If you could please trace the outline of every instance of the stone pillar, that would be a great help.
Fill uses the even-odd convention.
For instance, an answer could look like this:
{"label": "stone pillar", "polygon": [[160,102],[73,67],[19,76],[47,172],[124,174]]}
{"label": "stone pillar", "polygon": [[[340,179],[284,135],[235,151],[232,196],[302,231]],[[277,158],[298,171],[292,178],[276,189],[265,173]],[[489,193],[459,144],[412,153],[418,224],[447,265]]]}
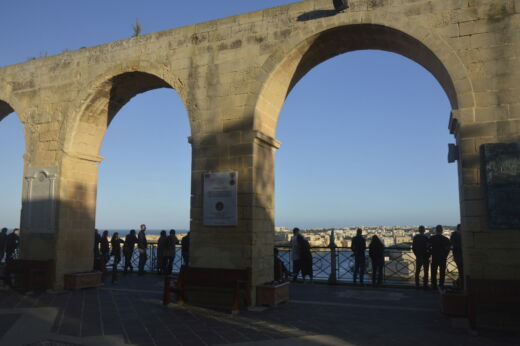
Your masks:
{"label": "stone pillar", "polygon": [[58,215],[58,229],[56,241],[55,260],[56,269],[55,286],[61,288],[63,284],[63,275],[69,273],[89,271],[93,269],[93,253],[97,187],[98,171],[98,165],[102,158],[97,156],[74,154],[65,154],[62,160],[59,192],[60,196]]}
{"label": "stone pillar", "polygon": [[[190,265],[197,267],[238,269],[251,268],[253,284],[252,296],[254,305],[255,286],[273,280],[274,216],[274,154],[279,145],[277,141],[256,131],[236,131],[234,132],[201,136],[196,134],[192,138],[193,153],[192,168],[192,187]],[[202,214],[202,173],[218,171],[238,171],[238,226],[208,227],[203,225]]]}

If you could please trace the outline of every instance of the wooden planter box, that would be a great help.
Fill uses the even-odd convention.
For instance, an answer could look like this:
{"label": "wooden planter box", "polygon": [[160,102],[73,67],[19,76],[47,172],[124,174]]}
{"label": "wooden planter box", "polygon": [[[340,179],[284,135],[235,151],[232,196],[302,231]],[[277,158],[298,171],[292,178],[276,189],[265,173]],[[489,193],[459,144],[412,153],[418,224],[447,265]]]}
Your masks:
{"label": "wooden planter box", "polygon": [[467,316],[467,296],[462,293],[446,292],[441,295],[441,313],[451,316]]}
{"label": "wooden planter box", "polygon": [[287,282],[274,285],[270,284],[257,286],[256,295],[256,299],[258,307],[259,306],[265,305],[273,307],[278,305],[280,303],[285,302],[289,300],[289,282]]}
{"label": "wooden planter box", "polygon": [[102,272],[98,271],[92,272],[76,273],[70,274],[66,274],[64,278],[64,283],[65,289],[70,289],[75,290],[85,288],[93,288],[100,287],[102,282]]}

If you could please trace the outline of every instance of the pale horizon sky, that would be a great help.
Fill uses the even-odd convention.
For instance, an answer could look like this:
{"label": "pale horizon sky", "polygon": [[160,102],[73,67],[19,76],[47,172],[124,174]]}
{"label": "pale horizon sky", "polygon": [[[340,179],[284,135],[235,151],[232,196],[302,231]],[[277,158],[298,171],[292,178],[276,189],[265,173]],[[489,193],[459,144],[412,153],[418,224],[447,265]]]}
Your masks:
{"label": "pale horizon sky", "polygon": [[[454,225],[459,223],[459,202],[456,164],[447,164],[447,144],[455,142],[447,127],[451,108],[445,93],[430,73],[414,62],[396,54],[379,51],[359,51],[341,55],[316,66],[292,90],[281,112],[277,135],[282,144],[276,155],[276,225],[288,227],[334,227],[364,225]],[[191,148],[187,140],[190,133],[186,110],[175,90],[157,89],[137,96],[121,109],[107,131],[100,154],[106,159],[100,164],[96,224],[99,229],[129,229],[145,222],[150,229],[187,229],[189,225],[189,207]],[[58,0],[51,2],[6,0],[0,13],[0,28],[5,34],[1,36],[0,67],[21,62],[45,52],[49,55],[68,49],[72,50],[126,38],[132,35],[132,25],[138,16],[144,34],[292,2],[271,0],[240,1],[236,0],[185,2],[156,1],[145,4],[139,1],[77,2]],[[18,227],[21,198],[24,147],[22,126],[14,113],[0,121],[0,192],[0,227]]]}

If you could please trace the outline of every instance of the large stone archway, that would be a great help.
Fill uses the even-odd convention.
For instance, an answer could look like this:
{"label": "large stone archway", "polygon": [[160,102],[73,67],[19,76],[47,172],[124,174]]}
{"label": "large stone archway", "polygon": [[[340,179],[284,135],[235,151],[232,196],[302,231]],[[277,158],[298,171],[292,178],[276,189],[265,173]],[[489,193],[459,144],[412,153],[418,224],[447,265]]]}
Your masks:
{"label": "large stone archway", "polygon": [[[385,1],[352,0],[349,9],[341,13],[334,12],[329,0],[307,0],[288,5],[161,32],[0,68],[0,94],[17,100],[16,110],[21,112],[29,133],[25,175],[37,177],[40,172],[46,184],[51,176],[56,183],[50,206],[58,205],[43,232],[27,229],[37,239],[47,239],[48,251],[39,251],[46,246],[27,247],[24,257],[51,257],[56,260],[56,286],[60,285],[63,273],[91,269],[88,251],[80,249],[82,242],[90,241],[95,192],[99,146],[105,129],[113,115],[131,96],[148,89],[169,85],[179,93],[188,111],[192,133],[192,196],[191,207],[192,261],[195,266],[217,268],[252,268],[254,285],[272,280],[274,153],[279,144],[275,138],[278,113],[291,87],[313,66],[335,55],[358,49],[383,49],[407,56],[422,65],[435,76],[446,92],[452,105],[450,128],[458,143],[460,193],[465,255],[468,278],[490,282],[505,280],[520,282],[518,257],[511,256],[520,248],[520,234],[515,227],[496,229],[490,227],[481,171],[479,150],[482,144],[520,141],[519,52],[518,6],[512,1]],[[231,227],[205,227],[202,223],[202,172],[238,170],[238,225]],[[81,257],[72,265],[71,256]],[[122,87],[113,89],[114,83]]]}

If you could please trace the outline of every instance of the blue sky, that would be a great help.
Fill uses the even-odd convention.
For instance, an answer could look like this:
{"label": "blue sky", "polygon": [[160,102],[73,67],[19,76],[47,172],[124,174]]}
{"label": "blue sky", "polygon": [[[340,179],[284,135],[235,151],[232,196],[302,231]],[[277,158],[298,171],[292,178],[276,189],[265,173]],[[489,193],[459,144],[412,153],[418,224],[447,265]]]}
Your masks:
{"label": "blue sky", "polygon": [[[312,70],[294,88],[282,109],[277,136],[282,145],[276,156],[276,224],[280,226],[323,227],[365,224],[457,224],[459,217],[457,174],[456,166],[446,162],[447,144],[454,141],[447,129],[450,107],[447,97],[437,82],[424,68],[401,56],[381,51],[360,51],[342,55],[323,63]],[[159,89],[136,96],[118,114],[108,129],[101,152],[105,160],[100,166],[98,193],[97,227],[102,228],[134,228],[144,221],[151,228],[188,228],[191,152],[187,139],[190,133],[185,108],[174,90]],[[32,57],[91,46],[129,37],[132,33],[132,25],[138,16],[144,33],[153,32],[292,2],[269,0],[233,0],[185,2],[177,1],[22,1],[8,0],[3,2],[0,14],[0,66],[22,62]],[[0,226],[14,227],[18,224],[21,201],[23,138],[22,128],[15,113],[0,122]]]}

